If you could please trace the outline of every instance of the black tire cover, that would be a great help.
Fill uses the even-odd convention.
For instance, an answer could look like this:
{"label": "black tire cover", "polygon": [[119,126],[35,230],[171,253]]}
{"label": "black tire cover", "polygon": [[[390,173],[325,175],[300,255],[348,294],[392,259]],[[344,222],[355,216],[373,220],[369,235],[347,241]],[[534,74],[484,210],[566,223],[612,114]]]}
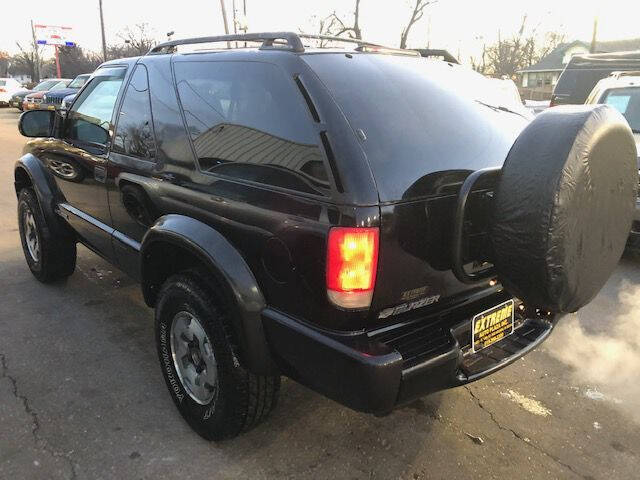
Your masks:
{"label": "black tire cover", "polygon": [[605,105],[593,106],[557,106],[544,112],[522,131],[508,154],[495,195],[491,226],[494,261],[499,278],[507,289],[530,305],[554,312],[574,312],[591,301],[609,278],[623,252],[632,222],[638,185],[638,172],[635,143],[630,129],[624,118],[617,110]]}

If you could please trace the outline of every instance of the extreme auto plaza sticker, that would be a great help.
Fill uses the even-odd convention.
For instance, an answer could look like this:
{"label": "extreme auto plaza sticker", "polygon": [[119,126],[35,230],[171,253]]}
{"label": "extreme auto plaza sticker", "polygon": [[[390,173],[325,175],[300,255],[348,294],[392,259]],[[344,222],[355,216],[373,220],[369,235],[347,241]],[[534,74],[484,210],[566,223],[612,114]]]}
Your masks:
{"label": "extreme auto plaza sticker", "polygon": [[480,351],[514,332],[514,300],[509,300],[501,304],[474,316],[472,322],[472,344],[473,352]]}

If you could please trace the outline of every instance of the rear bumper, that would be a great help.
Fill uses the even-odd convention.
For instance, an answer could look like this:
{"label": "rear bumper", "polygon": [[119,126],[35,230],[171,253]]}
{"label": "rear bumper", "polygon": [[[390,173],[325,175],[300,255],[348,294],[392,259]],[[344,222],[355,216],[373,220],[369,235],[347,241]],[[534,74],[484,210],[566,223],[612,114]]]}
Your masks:
{"label": "rear bumper", "polygon": [[268,309],[263,312],[263,322],[268,341],[276,359],[285,374],[332,399],[355,410],[384,415],[397,406],[433,392],[469,383],[497,371],[529,352],[547,338],[554,324],[551,318],[521,318],[516,321],[516,332],[499,342],[475,354],[470,351],[470,317],[451,322],[451,318],[426,319],[387,329],[381,333],[341,336],[321,331],[273,310]]}

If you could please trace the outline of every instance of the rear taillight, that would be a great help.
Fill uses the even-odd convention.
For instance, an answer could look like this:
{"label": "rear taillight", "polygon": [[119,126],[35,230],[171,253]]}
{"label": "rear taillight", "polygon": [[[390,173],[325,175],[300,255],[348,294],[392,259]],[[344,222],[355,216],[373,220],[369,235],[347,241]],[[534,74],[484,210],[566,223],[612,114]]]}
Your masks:
{"label": "rear taillight", "polygon": [[377,267],[379,235],[378,228],[354,228],[334,227],[329,232],[327,254],[327,264],[326,277],[328,297],[333,304],[346,309],[362,309],[370,306],[374,288]]}
{"label": "rear taillight", "polygon": [[0,93],[5,93],[6,91],[6,89],[2,88],[0,88]]}

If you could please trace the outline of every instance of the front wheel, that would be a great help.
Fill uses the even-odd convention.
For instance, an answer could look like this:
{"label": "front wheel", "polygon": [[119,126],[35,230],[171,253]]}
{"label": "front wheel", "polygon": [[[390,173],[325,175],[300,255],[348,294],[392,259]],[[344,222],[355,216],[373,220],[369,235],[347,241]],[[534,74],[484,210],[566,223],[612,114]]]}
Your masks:
{"label": "front wheel", "polygon": [[20,191],[18,203],[18,219],[20,236],[25,258],[31,272],[39,281],[46,283],[70,276],[74,272],[76,263],[76,242],[68,236],[54,236],[42,212],[34,191],[28,187]]}
{"label": "front wheel", "polygon": [[266,417],[275,406],[280,386],[280,378],[276,376],[256,376],[242,367],[236,355],[236,349],[228,322],[230,310],[223,300],[216,295],[207,276],[198,272],[187,272],[170,277],[164,284],[159,294],[156,310],[156,339],[159,358],[164,378],[174,402],[183,417],[198,434],[209,440],[220,440],[233,437],[253,427]]}

